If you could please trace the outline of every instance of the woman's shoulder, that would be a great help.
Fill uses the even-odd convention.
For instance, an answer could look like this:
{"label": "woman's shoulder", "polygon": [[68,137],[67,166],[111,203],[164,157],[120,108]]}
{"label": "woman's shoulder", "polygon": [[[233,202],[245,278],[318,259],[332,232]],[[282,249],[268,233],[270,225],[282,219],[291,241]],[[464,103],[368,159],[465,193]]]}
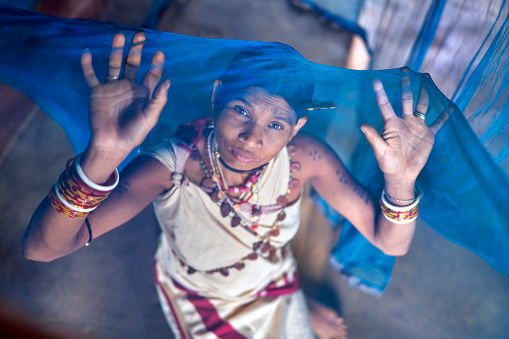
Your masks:
{"label": "woman's shoulder", "polygon": [[290,156],[295,159],[306,160],[307,162],[314,161],[322,159],[322,156],[330,151],[330,147],[322,140],[312,135],[303,133],[298,133],[287,145]]}
{"label": "woman's shoulder", "polygon": [[318,174],[323,169],[332,163],[337,161],[338,158],[336,154],[328,144],[319,138],[309,134],[299,133],[287,144],[288,151],[292,162],[297,162],[299,165],[302,178],[306,181]]}

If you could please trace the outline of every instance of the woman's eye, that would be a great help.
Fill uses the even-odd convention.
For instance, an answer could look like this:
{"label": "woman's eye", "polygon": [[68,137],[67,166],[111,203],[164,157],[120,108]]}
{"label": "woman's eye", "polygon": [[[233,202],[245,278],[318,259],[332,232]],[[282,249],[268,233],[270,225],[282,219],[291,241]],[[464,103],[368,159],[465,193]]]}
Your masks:
{"label": "woman's eye", "polygon": [[278,130],[282,130],[283,128],[283,126],[277,123],[273,123],[269,125],[272,128]]}
{"label": "woman's eye", "polygon": [[246,110],[241,107],[237,106],[236,105],[235,110],[240,114],[245,115],[247,116],[248,114]]}

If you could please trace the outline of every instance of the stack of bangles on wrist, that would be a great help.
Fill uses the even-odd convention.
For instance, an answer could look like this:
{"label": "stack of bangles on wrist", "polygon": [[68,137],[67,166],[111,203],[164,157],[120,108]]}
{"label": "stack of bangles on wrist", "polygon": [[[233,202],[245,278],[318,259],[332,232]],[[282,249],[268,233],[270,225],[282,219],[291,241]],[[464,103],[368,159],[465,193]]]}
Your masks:
{"label": "stack of bangles on wrist", "polygon": [[[108,180],[102,185],[95,184],[86,176],[81,167],[80,163],[81,155],[70,159],[67,163],[66,168],[59,177],[59,179],[51,189],[49,193],[49,197],[51,204],[55,210],[64,215],[71,218],[81,218],[86,217],[92,211],[104,200],[105,200],[117,185],[119,181],[119,174],[117,168],[112,174]],[[91,239],[91,229],[87,219],[86,222],[90,237],[89,243]]]}
{"label": "stack of bangles on wrist", "polygon": [[[402,200],[391,197],[383,189],[380,199],[380,203],[382,212],[386,219],[394,223],[400,224],[404,224],[409,223],[415,220],[419,213],[419,204],[421,197],[420,192],[418,188],[416,188],[415,197],[412,199],[406,200]],[[409,206],[396,206],[389,203],[386,199],[390,199],[402,203],[409,203]]]}

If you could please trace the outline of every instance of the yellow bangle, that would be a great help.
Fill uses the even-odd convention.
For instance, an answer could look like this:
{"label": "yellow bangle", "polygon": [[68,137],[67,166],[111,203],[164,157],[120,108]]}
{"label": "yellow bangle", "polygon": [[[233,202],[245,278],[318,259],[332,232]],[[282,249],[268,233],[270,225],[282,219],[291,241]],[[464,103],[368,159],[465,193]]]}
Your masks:
{"label": "yellow bangle", "polygon": [[420,195],[411,205],[402,207],[392,205],[388,203],[385,196],[383,191],[380,198],[380,202],[382,213],[386,219],[387,219],[391,222],[398,224],[406,224],[411,222],[415,220],[419,213]]}

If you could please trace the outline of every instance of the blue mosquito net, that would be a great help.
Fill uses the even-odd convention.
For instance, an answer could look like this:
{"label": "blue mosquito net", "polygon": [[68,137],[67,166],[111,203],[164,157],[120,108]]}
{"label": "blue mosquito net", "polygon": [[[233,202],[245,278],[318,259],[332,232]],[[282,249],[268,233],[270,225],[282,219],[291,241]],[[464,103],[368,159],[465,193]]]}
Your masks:
{"label": "blue mosquito net", "polygon": [[[135,28],[88,20],[60,19],[38,13],[0,5],[0,81],[26,94],[64,129],[76,153],[84,150],[89,139],[87,86],[81,72],[80,57],[85,48],[90,48],[97,75],[105,74],[113,33],[123,32],[128,40],[140,29],[147,35],[140,74],[146,72],[154,51],[161,50],[166,54],[163,77],[172,81],[168,102],[157,125],[147,139],[146,143],[156,143],[179,125],[195,118],[212,115],[210,103],[213,81],[219,77],[235,53],[242,49],[266,50],[268,64],[273,60],[281,60],[296,67],[311,70],[315,87],[313,100],[320,102],[333,102],[336,108],[309,111],[306,131],[322,138],[332,146],[352,173],[377,198],[383,187],[383,178],[369,145],[359,128],[360,124],[367,123],[381,130],[383,123],[371,85],[373,78],[381,79],[396,111],[400,110],[400,69],[373,71],[358,71],[317,64],[307,60],[291,49],[275,43],[269,43],[199,38],[146,29]],[[418,95],[419,87],[424,86],[431,95],[427,123],[432,123],[442,111],[449,110],[450,117],[437,135],[435,145],[428,161],[416,182],[423,195],[420,217],[431,227],[447,239],[476,253],[505,275],[509,275],[509,209],[506,205],[509,200],[509,168],[507,88],[509,75],[504,67],[508,62],[507,38],[509,33],[505,14],[499,16],[495,30],[488,33],[482,52],[466,71],[454,104],[438,89],[429,75],[411,71],[410,75],[414,97]],[[378,294],[382,292],[390,279],[394,258],[385,255],[361,236],[355,228],[318,198],[330,219],[343,227],[340,238],[331,255],[331,262],[351,283]],[[416,45],[409,63],[418,68],[429,45],[429,37],[423,36]],[[423,35],[434,34],[432,17],[442,14],[438,3],[430,15],[429,24],[423,26]],[[127,162],[137,154],[135,149]],[[282,70],[274,69],[274,77]]]}

